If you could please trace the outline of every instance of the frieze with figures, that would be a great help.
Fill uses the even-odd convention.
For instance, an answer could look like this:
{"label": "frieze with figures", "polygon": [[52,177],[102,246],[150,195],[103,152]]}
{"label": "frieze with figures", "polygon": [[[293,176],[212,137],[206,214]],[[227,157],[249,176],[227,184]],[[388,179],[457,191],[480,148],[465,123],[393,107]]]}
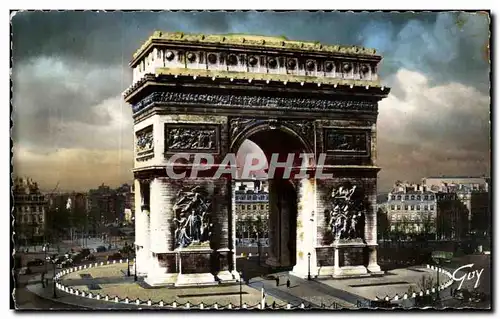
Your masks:
{"label": "frieze with figures", "polygon": [[325,211],[327,226],[327,231],[331,232],[334,241],[337,242],[340,240],[347,240],[364,239],[364,228],[366,209],[364,194],[357,186],[345,185],[333,188],[329,199],[330,203],[330,208]]}
{"label": "frieze with figures", "polygon": [[275,97],[214,94],[202,93],[163,92],[154,92],[139,102],[132,106],[134,114],[154,103],[169,103],[190,104],[220,106],[227,106],[271,109],[269,108],[300,110],[316,110],[320,111],[339,110],[349,110],[377,112],[377,102],[373,101],[359,100],[333,100],[309,98],[289,97]]}
{"label": "frieze with figures", "polygon": [[153,126],[148,127],[136,133],[136,155],[138,160],[144,160],[153,156],[154,149]]}
{"label": "frieze with figures", "polygon": [[338,130],[336,129],[324,129],[324,137],[325,151],[330,152],[352,154],[359,154],[364,155],[368,154],[368,149],[369,135],[367,131]]}
{"label": "frieze with figures", "polygon": [[206,125],[194,126],[197,124],[174,125],[176,124],[166,124],[166,152],[179,151],[193,151],[218,152],[218,127],[215,125]]}
{"label": "frieze with figures", "polygon": [[174,235],[176,248],[184,248],[192,245],[210,243],[213,226],[210,214],[212,208],[212,204],[210,198],[200,186],[196,186],[191,189],[183,189],[178,192],[175,203],[173,207],[174,213],[175,230]]}

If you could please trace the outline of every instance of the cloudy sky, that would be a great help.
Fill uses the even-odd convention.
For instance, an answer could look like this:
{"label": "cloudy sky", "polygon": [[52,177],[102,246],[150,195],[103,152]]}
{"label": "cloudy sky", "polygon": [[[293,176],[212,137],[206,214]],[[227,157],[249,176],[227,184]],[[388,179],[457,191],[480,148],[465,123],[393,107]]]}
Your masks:
{"label": "cloudy sky", "polygon": [[330,44],[358,45],[375,48],[384,56],[380,72],[385,85],[392,87],[391,95],[380,104],[378,127],[378,165],[382,167],[379,177],[379,191],[386,191],[397,178],[416,181],[425,176],[442,174],[451,175],[481,175],[490,173],[489,74],[489,18],[483,14],[459,13],[319,13],[298,12],[282,13],[164,12],[160,13],[138,12],[95,13],[91,12],[27,12],[15,15],[12,20],[13,44],[13,107],[14,173],[21,176],[29,176],[38,181],[44,190],[51,190],[59,182],[60,190],[85,190],[104,183],[114,186],[132,180],[133,151],[132,114],[130,107],[121,100],[121,92],[131,84],[131,70],[127,67],[132,54],[154,30],[212,33],[246,33],[266,35],[284,35],[291,39],[319,41]]}

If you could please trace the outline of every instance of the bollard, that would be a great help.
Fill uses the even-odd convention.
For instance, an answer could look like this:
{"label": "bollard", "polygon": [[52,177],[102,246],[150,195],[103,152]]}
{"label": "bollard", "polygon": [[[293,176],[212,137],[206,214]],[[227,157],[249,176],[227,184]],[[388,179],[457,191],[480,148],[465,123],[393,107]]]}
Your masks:
{"label": "bollard", "polygon": [[138,299],[136,299],[136,305],[140,305],[140,300]]}
{"label": "bollard", "polygon": [[291,305],[288,303],[287,302],[286,309],[291,309]]}
{"label": "bollard", "polygon": [[217,302],[213,305],[214,309],[218,309],[218,305]]}
{"label": "bollard", "polygon": [[96,297],[97,300],[100,300],[101,297],[99,293]]}
{"label": "bollard", "polygon": [[408,299],[408,294],[405,293],[403,296],[404,301],[405,300]]}
{"label": "bollard", "polygon": [[175,301],[172,303],[172,307],[175,308],[177,307],[177,305]]}
{"label": "bollard", "polygon": [[301,309],[304,309],[305,307],[303,303],[301,303],[300,306]]}
{"label": "bollard", "polygon": [[147,301],[147,305],[150,306],[151,306],[152,302],[150,299]]}
{"label": "bollard", "polygon": [[107,294],[105,297],[106,302],[107,301],[109,301],[109,296]]}
{"label": "bollard", "polygon": [[232,304],[230,304],[232,303],[228,304],[228,309],[232,309]]}
{"label": "bollard", "polygon": [[113,260],[113,264],[116,264],[116,260]]}
{"label": "bollard", "polygon": [[414,294],[413,292],[411,297],[414,298],[416,297],[416,293],[414,291]]}
{"label": "bollard", "polygon": [[244,303],[242,307],[244,309],[248,308],[247,307],[246,303]]}
{"label": "bollard", "polygon": [[186,304],[186,308],[189,309],[190,308],[190,304],[188,301]]}
{"label": "bollard", "polygon": [[120,258],[119,263],[122,263],[122,259],[121,260]]}
{"label": "bollard", "polygon": [[431,290],[432,293],[435,293],[436,291],[435,287],[434,289],[433,287]]}
{"label": "bollard", "polygon": [[399,300],[399,296],[397,293],[394,297],[394,301],[398,301]]}
{"label": "bollard", "polygon": [[129,302],[129,300],[127,296],[125,299],[125,303],[128,304]]}
{"label": "bollard", "polygon": [[159,303],[159,306],[162,307],[164,306],[164,303],[162,299]]}
{"label": "bollard", "polygon": [[203,303],[200,303],[199,307],[200,309],[204,309],[204,307]]}
{"label": "bollard", "polygon": [[114,302],[118,303],[119,301],[118,297],[115,297],[114,300]]}

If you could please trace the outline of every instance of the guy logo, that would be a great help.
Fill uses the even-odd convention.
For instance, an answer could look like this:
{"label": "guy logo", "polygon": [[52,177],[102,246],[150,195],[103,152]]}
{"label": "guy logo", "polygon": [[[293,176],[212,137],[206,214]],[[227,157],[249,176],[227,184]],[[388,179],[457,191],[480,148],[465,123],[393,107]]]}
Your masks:
{"label": "guy logo", "polygon": [[476,277],[476,282],[474,286],[474,289],[478,287],[480,278],[481,275],[484,270],[484,268],[480,270],[475,270],[471,272],[468,272],[464,274],[460,277],[456,277],[456,274],[460,271],[466,268],[471,268],[475,265],[473,264],[468,264],[458,268],[454,271],[452,275],[452,279],[455,281],[460,281],[460,286],[459,284],[458,290],[460,290],[465,280],[472,280]]}

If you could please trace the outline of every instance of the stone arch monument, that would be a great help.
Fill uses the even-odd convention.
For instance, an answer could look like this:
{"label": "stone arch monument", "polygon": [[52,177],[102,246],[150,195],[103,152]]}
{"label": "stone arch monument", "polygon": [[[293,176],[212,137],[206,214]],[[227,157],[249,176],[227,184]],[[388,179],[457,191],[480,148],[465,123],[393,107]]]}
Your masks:
{"label": "stone arch monument", "polygon": [[[333,176],[328,179],[307,178],[285,181],[278,179],[270,181],[270,254],[267,264],[293,267],[293,274],[303,277],[339,277],[369,275],[381,271],[377,263],[376,216],[376,188],[378,168],[376,164],[376,126],[379,101],[388,95],[390,89],[380,85],[377,72],[381,57],[371,49],[294,41],[281,37],[269,37],[246,35],[211,35],[155,32],[134,55],[130,65],[133,70],[133,83],[124,93],[125,101],[132,105],[134,122],[135,148],[134,170],[136,211],[135,215],[137,270],[151,286],[171,285],[214,284],[239,280],[235,251],[234,181],[229,178],[213,179],[214,170],[201,171],[197,178],[173,179],[166,174],[170,156],[177,153],[189,153],[191,158],[180,165],[189,172],[195,154],[208,153],[215,157],[214,169],[218,167],[227,153],[235,153],[245,138],[256,142],[267,154],[306,153],[315,154],[307,169],[314,171],[319,168]],[[317,161],[321,153],[326,154],[323,164]]]}

